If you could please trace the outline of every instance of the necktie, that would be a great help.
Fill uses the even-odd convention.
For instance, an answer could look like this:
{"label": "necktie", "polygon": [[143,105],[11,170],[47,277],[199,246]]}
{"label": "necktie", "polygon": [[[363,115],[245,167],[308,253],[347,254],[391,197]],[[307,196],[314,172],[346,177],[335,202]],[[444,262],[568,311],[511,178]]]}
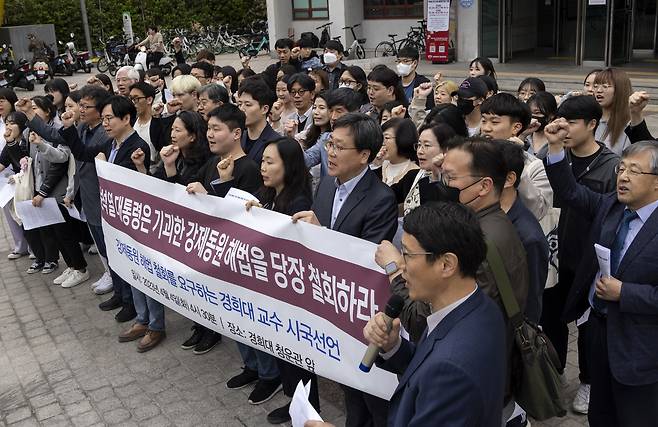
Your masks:
{"label": "necktie", "polygon": [[623,247],[629,231],[629,226],[632,221],[638,218],[637,212],[626,209],[624,212],[622,220],[611,250],[611,275],[615,275],[621,261]]}
{"label": "necktie", "polygon": [[[622,220],[612,246],[610,255],[611,269],[611,274],[614,278],[621,260],[623,247],[629,231],[629,226],[632,221],[638,217],[637,212],[626,209],[623,214]],[[597,297],[594,291],[592,299],[592,307],[597,311],[601,313],[606,313],[606,307],[605,302]]]}

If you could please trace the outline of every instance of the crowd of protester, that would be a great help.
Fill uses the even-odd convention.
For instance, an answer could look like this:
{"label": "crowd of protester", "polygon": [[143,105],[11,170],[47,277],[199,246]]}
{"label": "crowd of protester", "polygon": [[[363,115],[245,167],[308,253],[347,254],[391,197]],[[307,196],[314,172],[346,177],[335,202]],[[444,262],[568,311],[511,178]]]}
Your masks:
{"label": "crowd of protester", "polygon": [[[246,209],[267,209],[378,244],[376,261],[390,277],[390,292],[404,298],[404,309],[390,331],[378,313],[364,328],[364,338],[382,348],[378,365],[399,375],[402,382],[390,402],[344,386],[347,426],[421,425],[524,426],[527,417],[514,399],[515,353],[511,323],[504,310],[496,276],[486,258],[486,242],[498,248],[515,298],[526,319],[541,326],[557,351],[562,376],[567,363],[569,323],[588,315],[590,320],[578,322],[578,364],[580,385],[571,406],[574,412],[588,415],[591,426],[650,426],[658,419],[658,147],[642,116],[650,96],[633,90],[626,72],[615,68],[595,70],[585,76],[582,90],[556,95],[536,76],[523,80],[516,94],[499,93],[493,63],[485,57],[473,60],[462,82],[445,81],[440,72],[431,80],[417,73],[419,53],[410,47],[400,49],[395,70],[379,64],[369,72],[343,63],[344,48],[339,41],[329,41],[321,57],[301,40],[279,39],[275,45],[278,61],[257,74],[245,60],[243,69],[216,65],[213,53],[201,50],[195,64],[179,64],[172,72],[170,85],[157,67],[142,73],[129,66],[119,69],[114,83],[102,73],[91,78],[83,88],[71,91],[63,79],[54,79],[46,85],[46,95],[20,100],[10,88],[0,88],[1,143],[0,168],[20,172],[29,157],[34,181],[32,204],[39,207],[45,198],[55,198],[66,222],[25,231],[11,204],[3,209],[15,243],[8,259],[33,258],[27,274],[54,275],[53,284],[68,288],[91,281],[85,257],[98,253],[105,271],[91,286],[93,293],[113,295],[99,305],[100,310],[114,311],[117,322],[134,322],[118,336],[118,342],[137,342],[137,352],[148,352],[166,339],[165,306],[125,282],[109,264],[101,220],[100,195],[94,160],[99,159],[167,181],[184,185],[189,193],[224,197],[232,187],[249,192],[261,201],[248,203]],[[255,349],[237,344],[245,367],[225,384],[233,390],[255,384],[247,402],[261,405],[281,390],[290,398],[299,380],[312,380],[310,403],[321,411],[316,375]],[[223,341],[221,334],[195,323],[181,348],[202,355]],[[593,243],[611,248],[611,276],[600,275]],[[289,404],[270,413],[266,419],[273,424],[289,421]],[[84,213],[86,223],[69,216],[70,205]],[[409,339],[400,339],[400,328],[407,330]]]}

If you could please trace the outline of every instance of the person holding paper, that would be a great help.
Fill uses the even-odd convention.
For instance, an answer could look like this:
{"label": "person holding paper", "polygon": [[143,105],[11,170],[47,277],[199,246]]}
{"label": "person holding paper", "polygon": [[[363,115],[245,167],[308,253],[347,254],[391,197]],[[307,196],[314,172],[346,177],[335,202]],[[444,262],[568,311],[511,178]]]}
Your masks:
{"label": "person holding paper", "polygon": [[[2,117],[5,124],[4,140],[6,144],[0,154],[0,172],[7,170],[16,173],[20,172],[20,159],[29,155],[27,144],[27,140],[21,136],[26,128],[27,117],[22,113],[13,111]],[[14,241],[14,248],[8,255],[8,259],[13,260],[18,259],[28,254],[28,244],[22,228],[16,221],[12,215],[12,204],[8,203],[3,209],[8,224]],[[5,100],[0,100],[0,105]]]}
{"label": "person holding paper", "polygon": [[[593,96],[575,96],[565,99],[558,109],[556,115],[567,120],[569,124],[568,137],[565,141],[565,156],[568,160],[570,172],[577,182],[598,193],[607,193],[615,190],[617,175],[615,170],[620,158],[603,144],[595,139],[595,131],[602,116],[602,109]],[[562,317],[562,311],[567,300],[570,290],[579,285],[575,281],[575,276],[584,251],[583,238],[592,227],[591,219],[584,215],[570,204],[556,196],[554,206],[561,209],[559,218],[558,235],[558,257],[559,273],[557,285],[545,290],[543,298],[544,306],[540,323],[554,346],[562,365],[562,369],[566,368],[567,357],[570,334],[568,324]],[[587,341],[588,322],[578,325],[578,361],[580,386],[572,403],[572,407],[575,412],[587,414],[589,404],[591,375],[589,370]],[[543,151],[542,157],[546,156],[547,146]]]}
{"label": "person holding paper", "polygon": [[[563,316],[565,321],[574,321],[589,307],[589,343],[591,390],[588,413],[589,424],[593,427],[638,426],[653,426],[658,418],[658,311],[658,202],[658,145],[653,141],[642,141],[625,148],[617,169],[616,192],[600,194],[577,182],[570,170],[564,148],[570,132],[570,123],[563,117],[546,126],[545,131],[549,145],[546,170],[555,193],[560,199],[591,221],[592,226],[584,243],[583,255],[565,306]],[[595,243],[610,250],[611,276],[601,276],[594,246]]]}
{"label": "person holding paper", "polygon": [[[102,124],[108,138],[94,145],[87,145],[80,140],[79,134],[74,125],[74,116],[72,112],[67,112],[62,115],[63,128],[59,131],[64,144],[69,147],[75,159],[81,162],[93,163],[98,155],[110,162],[130,169],[136,170],[131,158],[134,151],[141,149],[145,155],[144,163],[147,170],[150,164],[150,153],[148,145],[140,138],[133,128],[137,115],[135,106],[129,99],[121,96],[112,96],[104,101],[99,107],[102,114]],[[131,290],[131,286],[117,275],[113,275],[114,293],[113,297],[106,302],[109,309],[118,308],[117,304],[123,308],[114,318],[119,322],[126,322],[136,317]],[[100,194],[98,202],[100,204]]]}
{"label": "person holding paper", "polygon": [[[263,187],[255,194],[261,202],[253,201],[247,202],[247,211],[255,206],[275,211],[287,215],[293,215],[298,212],[310,209],[312,203],[311,182],[309,172],[305,164],[303,150],[298,142],[292,138],[284,137],[269,143],[265,148],[260,170],[263,178]],[[271,358],[278,364],[284,394],[291,399],[300,380],[306,383],[311,380],[311,387],[309,399],[316,410],[320,409],[319,395],[316,375],[302,368],[249,347],[240,347],[241,354],[250,353],[252,356],[258,354],[257,358],[251,357],[251,361],[266,357]],[[290,402],[285,405],[270,412],[267,416],[267,420],[272,424],[280,424],[290,421]],[[258,377],[257,366],[248,366],[245,371],[249,370],[254,378]],[[250,358],[245,358],[246,363]]]}
{"label": "person holding paper", "polygon": [[[348,113],[334,122],[331,137],[326,143],[329,176],[323,177],[319,184],[311,211],[299,212],[293,216],[293,222],[302,221],[330,228],[377,244],[384,240],[392,240],[396,232],[398,224],[398,208],[393,191],[376,176],[369,166],[381,148],[383,141],[383,135],[379,124],[367,115],[359,113]],[[370,425],[376,427],[385,426],[388,403],[384,400],[343,385],[347,415],[346,426],[351,427]]]}
{"label": "person holding paper", "polygon": [[[95,165],[93,162],[84,162],[76,159],[76,175],[78,179],[82,208],[86,216],[87,225],[95,243],[106,271],[91,287],[95,294],[104,294],[113,290],[115,282],[120,288],[122,279],[109,268],[103,232],[101,224],[100,201],[100,193]],[[79,102],[70,102],[74,100],[69,96],[66,101],[67,111],[71,113],[79,137],[83,144],[94,146],[105,141],[108,137],[102,125],[100,115],[103,107],[111,95],[107,90],[96,85],[88,84],[81,89]],[[59,133],[59,128],[48,126],[31,108],[31,103],[29,99],[21,99],[15,106],[28,116],[28,127],[44,139],[59,144],[64,144],[64,139]],[[121,300],[112,299],[99,303],[99,308],[104,311],[112,310],[121,307]]]}
{"label": "person holding paper", "polygon": [[[74,183],[75,165],[68,147],[61,145],[55,146],[44,140],[34,132],[30,132],[29,139],[30,155],[33,159],[32,170],[34,175],[35,193],[32,203],[34,207],[40,207],[44,199],[52,197],[58,202],[57,208],[61,211],[64,222],[26,231],[26,236],[35,254],[36,258],[28,273],[41,270],[44,275],[58,267],[57,261],[61,252],[68,269],[53,280],[53,284],[68,288],[79,285],[90,278],[87,264],[77,239],[78,233],[78,225],[63,205],[65,198],[69,201],[74,198],[75,187]],[[56,107],[48,97],[34,97],[32,101],[34,112],[46,123],[57,126],[54,121],[57,113]]]}
{"label": "person holding paper", "polygon": [[457,425],[462,426],[497,427],[501,425],[503,400],[506,378],[505,372],[506,356],[506,328],[501,311],[477,284],[476,275],[486,257],[487,249],[482,230],[474,212],[462,204],[442,202],[419,206],[404,218],[402,242],[402,274],[406,281],[410,300],[423,301],[431,305],[432,313],[426,320],[426,329],[417,345],[400,336],[400,319],[394,319],[390,329],[382,313],[377,313],[364,328],[364,336],[368,342],[380,347],[380,356],[376,361],[377,366],[399,376],[399,383],[389,403],[388,427],[441,426]]}
{"label": "person holding paper", "polygon": [[[213,155],[194,175],[190,169],[186,174],[181,174],[174,168],[170,167],[166,172],[168,181],[186,185],[187,192],[191,194],[208,194],[223,198],[232,187],[252,193],[262,186],[262,179],[255,162],[246,156],[240,144],[245,124],[245,114],[236,106],[232,104],[224,104],[208,113],[208,126],[206,134],[210,150]],[[193,327],[193,333],[180,347],[185,350],[194,349],[194,354],[205,354],[221,341],[221,334],[195,323]],[[170,153],[162,153],[164,163],[171,163],[174,159],[174,150]]]}

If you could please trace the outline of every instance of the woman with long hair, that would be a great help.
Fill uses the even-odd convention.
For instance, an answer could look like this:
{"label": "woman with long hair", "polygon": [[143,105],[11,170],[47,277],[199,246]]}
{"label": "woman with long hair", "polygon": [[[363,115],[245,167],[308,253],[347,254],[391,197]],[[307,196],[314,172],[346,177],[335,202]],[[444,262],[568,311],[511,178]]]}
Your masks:
{"label": "woman with long hair", "polygon": [[68,83],[64,79],[60,78],[55,78],[45,83],[44,90],[46,94],[52,97],[53,102],[57,109],[58,116],[65,111],[65,101],[68,96],[70,89]]}
{"label": "woman with long hair", "polygon": [[602,108],[603,114],[595,133],[596,140],[602,142],[612,151],[620,156],[625,148],[630,145],[630,141],[628,137],[624,132],[630,121],[629,97],[633,93],[631,82],[626,73],[620,69],[614,68],[609,68],[597,73],[594,82],[594,94],[597,101]]}
{"label": "woman with long hair", "polygon": [[544,127],[555,118],[557,111],[557,103],[554,96],[548,92],[539,92],[529,98],[527,102],[532,114],[532,120],[529,127],[529,133],[525,141],[527,145],[527,152],[540,158],[544,158],[546,153],[545,147],[547,147],[548,142],[544,134]]}
{"label": "woman with long hair", "polygon": [[[305,164],[303,151],[298,142],[288,136],[270,142],[265,148],[261,164],[261,173],[263,180],[263,186],[257,193],[260,203],[255,201],[247,202],[247,211],[255,206],[260,207],[291,216],[298,212],[310,209],[312,202],[311,185],[310,176]],[[316,375],[303,369],[265,353],[246,346],[239,346],[245,360],[244,353],[248,352],[252,354],[251,360],[256,359],[260,363],[277,364],[284,393],[287,397],[292,398],[296,387],[301,379],[304,383],[311,381],[311,392],[309,398],[312,405],[319,411],[320,407],[317,380]],[[270,423],[279,424],[290,420],[289,412],[290,402],[282,407],[274,410],[268,414],[267,418]],[[253,371],[256,367],[245,367]]]}
{"label": "woman with long hair", "polygon": [[489,58],[483,57],[477,57],[470,62],[469,67],[469,77],[475,77],[483,75],[487,75],[491,76],[496,80],[496,74],[493,63]]}

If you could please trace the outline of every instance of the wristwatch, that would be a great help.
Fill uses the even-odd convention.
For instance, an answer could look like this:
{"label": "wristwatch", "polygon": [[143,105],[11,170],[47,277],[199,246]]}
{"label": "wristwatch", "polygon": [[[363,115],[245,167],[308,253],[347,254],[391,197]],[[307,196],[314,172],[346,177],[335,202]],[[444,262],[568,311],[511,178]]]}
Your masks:
{"label": "wristwatch", "polygon": [[384,268],[387,275],[390,275],[398,271],[399,268],[396,262],[395,261],[389,262],[391,263],[386,264],[385,268]]}

